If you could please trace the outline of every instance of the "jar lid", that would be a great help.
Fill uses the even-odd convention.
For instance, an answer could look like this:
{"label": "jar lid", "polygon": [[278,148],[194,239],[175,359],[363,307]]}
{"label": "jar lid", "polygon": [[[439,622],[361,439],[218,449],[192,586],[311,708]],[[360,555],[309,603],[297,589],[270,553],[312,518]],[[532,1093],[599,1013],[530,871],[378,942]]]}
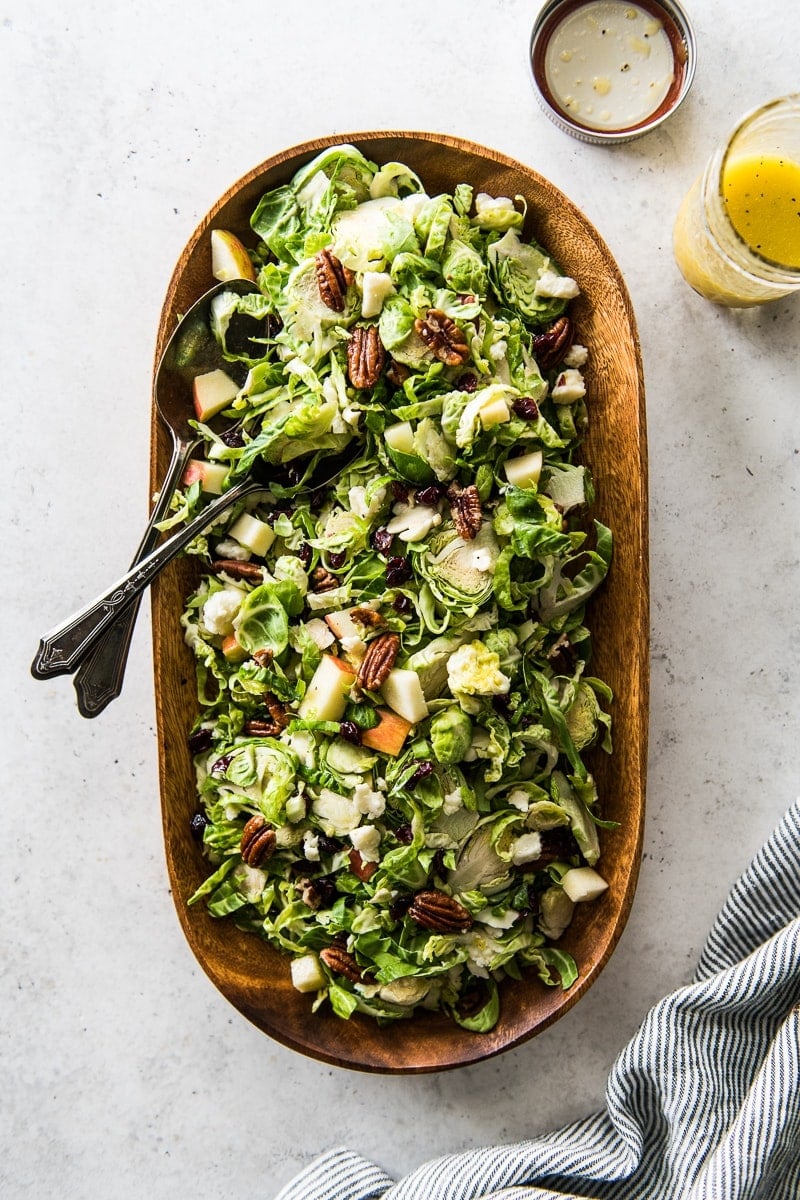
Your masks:
{"label": "jar lid", "polygon": [[551,0],[540,11],[531,34],[530,58],[533,80],[541,107],[558,127],[583,141],[601,144],[628,142],[658,126],[674,112],[689,91],[695,71],[695,38],[689,19],[675,0]]}

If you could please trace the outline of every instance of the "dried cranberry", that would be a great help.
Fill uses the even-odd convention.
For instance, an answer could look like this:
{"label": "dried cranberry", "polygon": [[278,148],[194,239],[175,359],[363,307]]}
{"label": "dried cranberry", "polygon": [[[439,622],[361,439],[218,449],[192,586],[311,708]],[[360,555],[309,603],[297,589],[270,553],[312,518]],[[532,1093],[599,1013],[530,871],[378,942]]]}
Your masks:
{"label": "dried cranberry", "polygon": [[401,503],[407,503],[409,496],[409,490],[407,486],[399,481],[395,480],[392,480],[391,485],[392,494],[396,502]]}
{"label": "dried cranberry", "polygon": [[371,538],[373,548],[380,554],[384,556],[388,555],[393,541],[393,535],[388,532],[389,531],[382,527],[374,531]]}
{"label": "dried cranberry", "polygon": [[478,381],[476,376],[470,372],[466,372],[460,376],[456,382],[456,389],[470,393],[474,392],[477,388]]}
{"label": "dried cranberry", "polygon": [[335,902],[338,897],[338,892],[334,880],[332,876],[319,876],[314,879],[313,886],[315,892],[319,898],[320,907],[325,908],[331,907]]}
{"label": "dried cranberry", "polygon": [[237,426],[235,426],[225,431],[220,435],[221,439],[226,446],[234,448],[238,448],[244,446],[245,442],[241,429]]}
{"label": "dried cranberry", "polygon": [[413,900],[413,895],[400,893],[393,901],[389,908],[389,915],[393,921],[400,921],[406,914]]}
{"label": "dried cranberry", "polygon": [[444,493],[444,489],[439,486],[441,485],[433,484],[417,490],[416,497],[417,502],[423,505],[432,507],[436,506]]}
{"label": "dried cranberry", "polygon": [[512,407],[516,415],[525,420],[536,420],[539,415],[539,409],[535,400],[531,397],[519,397],[514,400]]}
{"label": "dried cranberry", "polygon": [[410,599],[403,594],[398,594],[393,601],[393,607],[396,612],[401,613],[408,612],[412,607],[412,603]]}
{"label": "dried cranberry", "polygon": [[432,875],[441,878],[444,872],[444,850],[440,848],[435,852],[431,866],[431,871]]}
{"label": "dried cranberry", "polygon": [[403,824],[396,829],[395,836],[401,844],[408,845],[412,843],[414,838],[413,831],[411,824]]}
{"label": "dried cranberry", "polygon": [[349,720],[340,721],[339,730],[340,736],[347,742],[354,745],[360,745],[362,740],[361,731],[353,721]]}
{"label": "dried cranberry", "polygon": [[343,551],[339,552],[328,552],[328,561],[331,569],[336,570],[342,567],[346,559],[346,552]]}
{"label": "dried cranberry", "polygon": [[222,756],[213,763],[210,770],[212,775],[217,776],[224,775],[233,757],[233,753],[229,753]]}
{"label": "dried cranberry", "polygon": [[341,842],[321,832],[318,835],[318,847],[321,852],[327,854],[334,854],[342,848]]}
{"label": "dried cranberry", "polygon": [[205,829],[210,823],[204,813],[197,811],[191,818],[189,823],[190,833],[194,840],[198,841],[202,840]]}
{"label": "dried cranberry", "polygon": [[510,705],[508,695],[496,694],[492,698],[492,703],[493,707],[497,713],[504,716],[508,714],[510,710]]}
{"label": "dried cranberry", "polygon": [[303,543],[298,550],[297,555],[304,567],[308,566],[312,560],[313,554],[311,546],[307,543]]}
{"label": "dried cranberry", "polygon": [[388,559],[387,566],[387,582],[390,587],[398,586],[410,579],[412,573],[410,564],[407,558],[400,556],[393,556]]}
{"label": "dried cranberry", "polygon": [[283,327],[283,322],[277,314],[269,313],[265,319],[264,333],[267,338],[272,339],[276,337]]}
{"label": "dried cranberry", "polygon": [[190,752],[194,755],[210,748],[212,741],[212,732],[210,728],[202,727],[195,731],[188,737],[187,742]]}
{"label": "dried cranberry", "polygon": [[281,507],[270,510],[267,514],[266,517],[267,524],[274,525],[281,516],[286,516],[291,517],[293,510],[289,507]]}
{"label": "dried cranberry", "polygon": [[413,788],[419,782],[432,774],[434,769],[432,761],[427,760],[423,760],[418,763],[415,771],[406,783],[406,788]]}

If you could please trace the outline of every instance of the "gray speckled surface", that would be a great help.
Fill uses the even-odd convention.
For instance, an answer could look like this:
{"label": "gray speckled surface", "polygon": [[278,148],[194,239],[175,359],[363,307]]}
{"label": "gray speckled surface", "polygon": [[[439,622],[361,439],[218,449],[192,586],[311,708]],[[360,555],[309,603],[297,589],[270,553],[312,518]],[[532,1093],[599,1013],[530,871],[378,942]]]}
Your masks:
{"label": "gray speckled surface", "polygon": [[[693,92],[681,110],[662,130],[626,146],[604,149],[573,142],[547,122],[531,94],[525,51],[536,5],[514,0],[385,6],[357,2],[219,5],[11,0],[0,6],[4,286],[0,294],[6,475],[2,637],[5,668],[2,977],[0,1052],[4,1077],[0,1190],[6,1197],[269,1196],[314,1154],[342,1140],[398,1174],[439,1152],[541,1132],[600,1105],[607,1069],[653,1000],[688,979],[705,933],[729,885],[797,792],[800,415],[797,298],[753,312],[721,312],[689,292],[672,262],[669,231],[679,201],[712,146],[742,111],[797,84],[792,46],[800,40],[800,10],[771,0],[733,14],[724,0],[692,0],[700,58]],[[639,323],[647,385],[651,475],[652,719],[645,857],[633,913],[616,953],[592,991],[557,1025],[514,1053],[455,1074],[414,1078],[367,1077],[328,1069],[269,1042],[229,1007],[200,972],[182,938],[166,883],[161,842],[147,620],[140,621],[123,697],[93,724],[80,720],[67,680],[35,684],[26,673],[38,636],[121,571],[137,541],[146,505],[150,360],[160,303],[175,259],[199,218],[232,181],[274,151],[316,135],[362,128],[436,129],[469,137],[529,162],[570,195],[606,238],[627,279]]]}

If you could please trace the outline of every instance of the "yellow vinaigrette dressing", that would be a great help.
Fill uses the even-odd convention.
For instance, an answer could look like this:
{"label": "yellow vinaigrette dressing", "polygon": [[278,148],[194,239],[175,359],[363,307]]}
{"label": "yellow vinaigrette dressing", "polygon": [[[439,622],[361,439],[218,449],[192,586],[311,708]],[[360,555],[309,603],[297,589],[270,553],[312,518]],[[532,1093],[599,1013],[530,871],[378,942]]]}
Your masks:
{"label": "yellow vinaigrette dressing", "polygon": [[800,268],[800,163],[775,156],[752,155],[725,162],[722,180],[722,193],[727,213],[735,230],[753,252],[773,262],[792,268]]}

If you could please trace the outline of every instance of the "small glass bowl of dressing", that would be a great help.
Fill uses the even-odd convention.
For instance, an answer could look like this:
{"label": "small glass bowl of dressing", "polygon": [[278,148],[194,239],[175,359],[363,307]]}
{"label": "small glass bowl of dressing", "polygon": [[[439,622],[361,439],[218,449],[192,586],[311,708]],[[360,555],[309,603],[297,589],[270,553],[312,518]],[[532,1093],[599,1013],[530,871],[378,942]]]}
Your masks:
{"label": "small glass bowl of dressing", "polygon": [[530,61],[537,96],[544,111],[559,128],[584,141],[600,144],[613,144],[628,141],[654,129],[670,116],[688,93],[695,71],[695,38],[689,19],[675,0],[549,0],[538,15],[531,38]]}

